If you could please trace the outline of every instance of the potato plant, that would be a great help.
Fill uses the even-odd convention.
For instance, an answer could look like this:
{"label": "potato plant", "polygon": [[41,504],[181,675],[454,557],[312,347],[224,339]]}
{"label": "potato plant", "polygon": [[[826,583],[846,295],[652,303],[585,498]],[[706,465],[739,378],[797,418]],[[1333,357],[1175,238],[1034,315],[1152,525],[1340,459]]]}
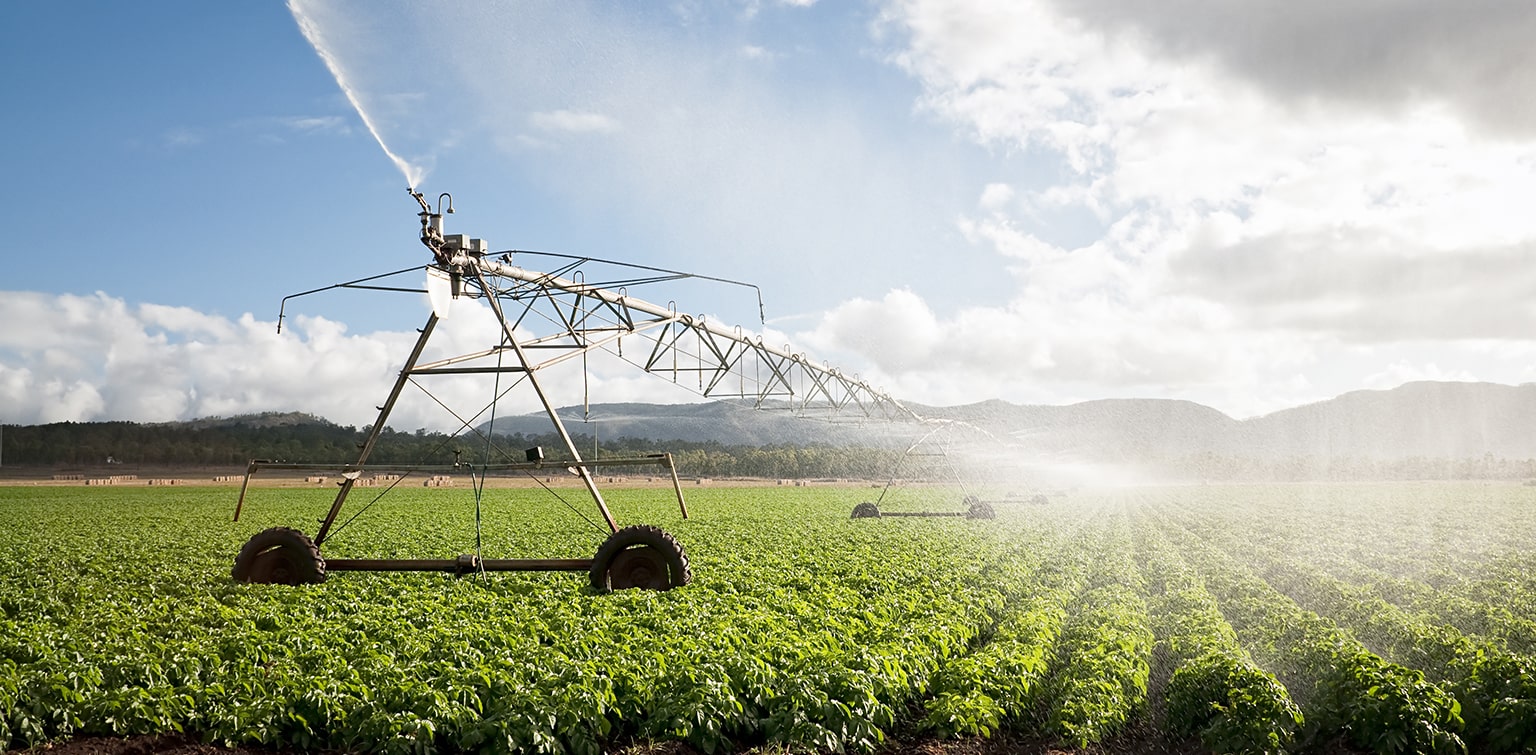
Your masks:
{"label": "potato plant", "polygon": [[1304,719],[1298,706],[1275,676],[1259,667],[1242,647],[1201,578],[1155,528],[1149,517],[1139,522],[1145,534],[1138,544],[1148,587],[1154,633],[1158,638],[1167,677],[1164,727],[1176,738],[1195,736],[1213,751],[1231,753],[1278,753],[1290,750]]}
{"label": "potato plant", "polygon": [[[847,517],[868,490],[852,487],[703,487],[689,491],[691,519],[683,520],[665,489],[610,490],[609,502],[622,522],[653,522],[677,536],[693,561],[694,583],[666,592],[595,593],[580,574],[333,573],[325,583],[299,587],[233,583],[230,561],[250,534],[274,525],[309,529],[330,502],[327,489],[257,489],[236,524],[230,487],[0,487],[0,747],[21,748],[79,737],[183,732],[204,741],[310,751],[599,753],[634,743],[681,741],[706,754],[763,747],[793,751],[876,752],[896,739],[996,736],[1000,732],[1110,753],[1127,737],[1198,743],[1214,752],[1290,752],[1347,747],[1379,753],[1530,750],[1536,709],[1527,627],[1536,626],[1531,552],[1536,549],[1536,490],[1521,486],[1380,484],[1146,488],[1077,493],[1042,506],[994,495],[996,520]],[[466,490],[412,488],[381,498],[324,544],[326,557],[444,558],[477,550],[474,502]],[[483,503],[478,545],[484,557],[589,558],[605,535],[582,511],[540,491],[491,488]]]}

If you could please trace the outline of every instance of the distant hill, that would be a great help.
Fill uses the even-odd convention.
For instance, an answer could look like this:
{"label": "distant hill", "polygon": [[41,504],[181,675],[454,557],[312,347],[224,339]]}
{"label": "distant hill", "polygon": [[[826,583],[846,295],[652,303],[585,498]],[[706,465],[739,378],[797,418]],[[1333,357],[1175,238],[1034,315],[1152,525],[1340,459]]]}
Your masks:
{"label": "distant hill", "polygon": [[1235,420],[1216,410],[1193,402],[1155,399],[1107,399],[1062,406],[1014,405],[999,400],[958,407],[920,409],[924,416],[968,421],[1025,448],[1055,456],[1119,461],[1217,450],[1230,442],[1229,436]]}
{"label": "distant hill", "polygon": [[[882,440],[893,436],[906,437],[899,427],[894,428],[884,423],[845,421],[833,422],[801,418],[779,409],[759,410],[744,402],[717,401],[688,404],[663,405],[639,403],[617,403],[593,404],[588,410],[578,406],[561,408],[557,411],[571,433],[606,439],[634,438],[661,441],[757,446],[774,445],[891,445],[899,441]],[[497,418],[493,427],[497,434],[534,436],[550,433],[552,426],[544,412]],[[490,422],[478,427],[483,432],[490,429]]]}
{"label": "distant hill", "polygon": [[[1464,382],[1412,382],[1390,390],[1359,390],[1325,401],[1240,420],[1195,402],[1157,399],[1106,399],[1061,406],[1012,404],[998,399],[947,408],[907,404],[923,417],[966,421],[1019,448],[1049,456],[1102,461],[1135,461],[1208,453],[1265,459],[1305,456],[1392,459],[1418,457],[1468,458],[1486,455],[1517,459],[1536,458],[1536,384],[1510,385]],[[558,410],[572,432],[609,438],[632,437],[660,441],[717,442],[725,445],[816,444],[893,445],[913,436],[911,430],[880,423],[827,423],[725,402],[676,405],[629,403],[591,405],[589,413],[576,406]],[[549,420],[541,413],[497,419],[496,432],[533,435],[548,432]]]}
{"label": "distant hill", "polygon": [[[1536,478],[1536,385],[1419,381],[1388,390],[1358,390],[1327,400],[1241,421],[1194,402],[1156,399],[1108,399],[1061,406],[1011,404],[1000,399],[946,408],[907,404],[922,417],[965,423],[985,431],[950,434],[951,447],[982,467],[1114,469],[1163,479],[1363,479]],[[739,402],[676,404],[613,403],[560,409],[562,418],[583,449],[597,446],[604,454],[686,452],[699,473],[770,476],[866,474],[931,430],[932,424],[812,420]],[[362,430],[303,413],[266,413],[169,423],[66,423],[5,428],[3,457],[7,465],[83,465],[112,463],[242,465],[253,458],[343,463],[355,460]],[[371,461],[378,463],[451,463],[466,447],[465,440],[431,432],[404,433],[385,428]],[[512,437],[508,446],[542,445],[558,456],[563,453],[547,417],[540,413],[497,418],[495,432]],[[779,453],[817,447],[819,453]],[[752,452],[775,446],[773,454]]]}
{"label": "distant hill", "polygon": [[1514,386],[1486,383],[1454,382],[1412,382],[1390,390],[1350,392],[1330,400],[1286,410],[1239,423],[1227,446],[1258,457],[1306,454],[1325,456],[1366,456],[1382,458],[1427,457],[1474,457],[1489,454],[1502,458],[1536,458],[1536,383]]}

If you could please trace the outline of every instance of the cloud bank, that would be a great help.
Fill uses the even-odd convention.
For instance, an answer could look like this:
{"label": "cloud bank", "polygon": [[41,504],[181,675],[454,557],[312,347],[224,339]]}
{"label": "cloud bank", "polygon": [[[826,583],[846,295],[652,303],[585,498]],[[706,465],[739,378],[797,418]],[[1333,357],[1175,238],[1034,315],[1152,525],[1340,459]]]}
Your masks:
{"label": "cloud bank", "polygon": [[[893,42],[891,60],[922,83],[921,107],[988,149],[1053,151],[1071,168],[1062,178],[1038,189],[1025,180],[993,181],[978,191],[975,209],[957,222],[968,240],[995,253],[1016,282],[1007,303],[969,305],[953,316],[935,317],[918,284],[877,301],[860,299],[831,310],[810,339],[820,347],[856,355],[897,383],[956,397],[973,395],[956,376],[989,375],[997,395],[1051,399],[1134,394],[1195,398],[1243,416],[1356,388],[1387,373],[1524,381],[1533,373],[1519,363],[1531,353],[1536,269],[1524,263],[1536,248],[1536,217],[1517,204],[1536,188],[1536,125],[1517,97],[1536,68],[1509,63],[1533,57],[1509,32],[1536,24],[1536,9],[1494,3],[1486,16],[1429,2],[1379,4],[1181,2],[1169,8],[1111,0],[1083,3],[908,0],[886,4],[880,28]],[[1084,244],[1053,243],[1047,218],[1073,212],[1095,217],[1100,227]],[[868,337],[872,322],[921,322],[911,339]]]}
{"label": "cloud bank", "polygon": [[[361,426],[373,423],[419,333],[382,331],[352,334],[346,325],[319,317],[291,316],[280,335],[273,323],[245,315],[232,319],[159,304],[131,304],[103,293],[83,296],[0,291],[0,322],[48,323],[48,327],[0,329],[0,421],[17,424],[117,420],[159,422],[276,411],[304,411],[343,424]],[[542,410],[530,386],[511,377],[435,376],[414,379],[386,423],[399,430],[426,428],[451,432],[489,420],[491,397],[499,390],[504,398],[494,410],[500,415]],[[583,381],[578,361],[543,373],[547,391],[557,405],[579,405],[592,392],[605,401],[643,400],[670,403],[691,400],[691,395],[662,380],[600,355],[588,362],[592,373]],[[450,318],[436,326],[423,361],[482,350],[496,344],[500,333],[493,314],[478,302],[457,301]]]}
{"label": "cloud bank", "polygon": [[[1535,380],[1536,212],[1536,107],[1526,95],[1536,75],[1536,5],[1481,0],[1450,6],[1430,0],[1355,3],[1086,0],[885,0],[849,30],[826,5],[744,4],[606,12],[584,3],[378,8],[342,0],[294,0],[295,13],[313,22],[385,141],[404,158],[452,181],[494,174],[480,196],[504,197],[520,227],[484,232],[500,240],[555,216],[584,239],[619,244],[614,256],[763,283],[768,303],[791,301],[783,339],[909,400],[942,405],[990,399],[1053,404],[1111,396],[1186,397],[1241,417],[1412,378]],[[159,419],[295,408],[362,425],[390,383],[412,333],[363,332],[314,317],[279,339],[269,323],[115,299],[21,293],[0,299],[2,321],[38,324],[0,334],[0,390],[8,420]],[[595,401],[655,398],[647,376],[612,369],[585,383]],[[351,120],[322,114],[287,127],[343,131]],[[437,427],[425,411],[401,421]]]}

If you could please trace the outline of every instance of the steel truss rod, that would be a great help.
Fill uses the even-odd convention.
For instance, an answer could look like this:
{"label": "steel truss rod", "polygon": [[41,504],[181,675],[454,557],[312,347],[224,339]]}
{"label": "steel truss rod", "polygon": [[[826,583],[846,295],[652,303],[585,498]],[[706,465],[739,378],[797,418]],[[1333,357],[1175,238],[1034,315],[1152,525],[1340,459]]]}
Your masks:
{"label": "steel truss rod", "polygon": [[[761,337],[737,327],[723,327],[703,317],[679,313],[674,306],[661,306],[623,293],[548,273],[529,270],[484,256],[459,252],[445,262],[448,270],[462,270],[464,282],[480,290],[472,294],[519,304],[523,311],[513,320],[510,311],[503,313],[503,321],[519,329],[514,348],[522,353],[526,370],[536,371],[599,349],[623,355],[625,340],[639,337],[648,346],[641,359],[631,360],[648,372],[671,378],[676,383],[697,383],[696,392],[708,398],[745,400],[762,409],[785,409],[803,416],[877,419],[891,421],[922,421],[921,417],[884,392],[828,366],[814,364],[799,353],[765,344]],[[461,372],[472,369],[460,363],[491,357],[509,346],[504,346],[420,366],[419,371]]]}

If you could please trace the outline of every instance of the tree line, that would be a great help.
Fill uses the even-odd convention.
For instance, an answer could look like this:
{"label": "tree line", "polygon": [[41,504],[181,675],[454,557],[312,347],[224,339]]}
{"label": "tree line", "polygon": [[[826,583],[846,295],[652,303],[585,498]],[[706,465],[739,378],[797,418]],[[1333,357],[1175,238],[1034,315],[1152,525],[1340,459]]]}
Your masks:
{"label": "tree line", "polygon": [[[252,460],[342,464],[354,462],[371,427],[340,426],[318,418],[289,415],[257,415],[247,418],[214,419],[187,423],[144,424],[129,422],[66,422],[27,426],[5,425],[0,440],[0,464],[9,467],[83,468],[153,466],[243,467]],[[671,452],[681,474],[704,477],[827,478],[884,479],[901,452],[888,449],[788,445],[734,446],[711,441],[659,441],[629,437],[603,438],[599,446],[591,435],[577,434],[571,436],[584,459],[599,459]],[[421,429],[407,433],[386,427],[381,432],[368,462],[383,465],[423,465],[523,461],[525,448],[542,447],[550,463],[569,457],[559,436],[552,432],[544,435],[499,434],[489,440],[473,434],[455,435]]]}
{"label": "tree line", "polygon": [[[252,459],[341,465],[355,461],[361,444],[371,428],[337,425],[316,417],[297,414],[266,414],[178,423],[68,422],[0,428],[0,468],[100,469],[105,467],[166,466],[243,468]],[[571,436],[584,458],[597,459],[671,452],[680,475],[699,477],[887,480],[894,476],[948,480],[958,473],[968,480],[1005,482],[1010,478],[1033,478],[1050,465],[1033,465],[1033,472],[1018,472],[986,464],[968,466],[954,458],[960,470],[920,469],[899,450],[825,445],[727,445],[712,441],[658,441],[631,437],[603,438],[599,446],[591,435]],[[1407,480],[1536,480],[1536,460],[1483,456],[1463,458],[1413,457],[1397,459],[1313,456],[1266,458],[1205,453],[1171,458],[1116,460],[1133,467],[1145,477],[1173,481],[1248,482]],[[423,429],[407,432],[386,428],[380,434],[369,463],[401,466],[523,461],[525,448],[542,447],[551,463],[568,457],[559,435],[498,435],[490,440],[471,434],[452,435]]]}

